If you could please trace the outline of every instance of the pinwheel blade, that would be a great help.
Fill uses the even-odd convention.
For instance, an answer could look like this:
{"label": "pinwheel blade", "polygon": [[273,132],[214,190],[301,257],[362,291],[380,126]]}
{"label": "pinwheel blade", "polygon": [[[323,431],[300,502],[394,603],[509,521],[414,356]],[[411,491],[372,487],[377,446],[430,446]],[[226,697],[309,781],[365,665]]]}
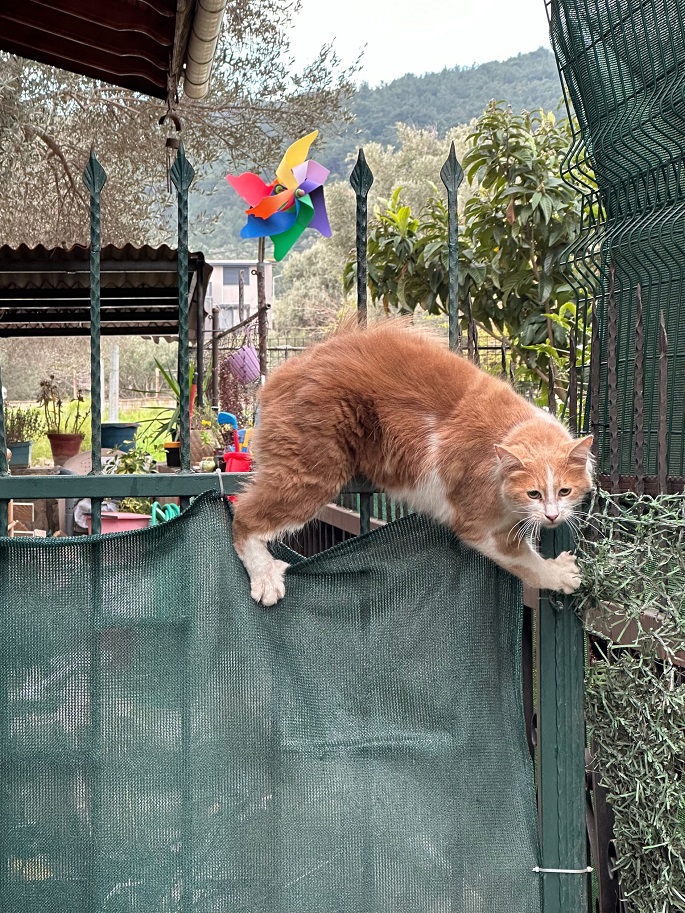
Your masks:
{"label": "pinwheel blade", "polygon": [[241,237],[245,239],[251,238],[270,237],[286,232],[294,225],[297,217],[297,209],[295,205],[288,209],[274,213],[273,215],[266,219],[262,219],[252,215],[248,215],[248,221],[241,231]]}
{"label": "pinwheel blade", "polygon": [[332,233],[325,203],[323,188],[319,187],[313,190],[310,195],[314,210],[314,214],[309,227],[317,230],[322,235],[326,237],[331,237]]}
{"label": "pinwheel blade", "polygon": [[254,215],[262,219],[266,219],[276,212],[289,208],[294,202],[294,190],[285,190],[263,198],[255,205],[246,211],[248,215]]}
{"label": "pinwheel blade", "polygon": [[273,237],[274,249],[274,259],[278,261],[282,260],[291,249],[311,222],[314,215],[314,208],[309,196],[304,196],[296,202],[297,215],[294,224],[286,231],[278,234]]}
{"label": "pinwheel blade", "polygon": [[227,174],[226,179],[238,194],[251,206],[255,206],[266,196],[270,195],[276,183],[267,184],[256,174],[250,172],[246,172],[236,176]]}
{"label": "pinwheel blade", "polygon": [[276,171],[277,180],[285,187],[293,190],[297,188],[298,182],[293,173],[293,168],[303,163],[305,160],[312,144],[318,135],[318,130],[316,130],[293,143],[286,151],[281,162]]}
{"label": "pinwheel blade", "polygon": [[314,160],[309,160],[293,168],[293,174],[298,182],[299,189],[302,189],[306,193],[311,193],[312,190],[323,185],[330,174],[329,170]]}

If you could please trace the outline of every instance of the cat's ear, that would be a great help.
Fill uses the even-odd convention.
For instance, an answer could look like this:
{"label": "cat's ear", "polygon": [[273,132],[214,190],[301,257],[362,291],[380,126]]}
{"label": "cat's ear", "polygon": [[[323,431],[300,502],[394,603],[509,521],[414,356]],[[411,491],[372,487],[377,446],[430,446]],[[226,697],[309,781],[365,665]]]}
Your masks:
{"label": "cat's ear", "polygon": [[591,435],[575,440],[569,445],[568,458],[570,462],[585,464],[591,455],[591,450],[593,439],[593,435]]}
{"label": "cat's ear", "polygon": [[503,445],[495,444],[495,451],[499,459],[503,469],[513,471],[524,467],[524,461],[512,450]]}

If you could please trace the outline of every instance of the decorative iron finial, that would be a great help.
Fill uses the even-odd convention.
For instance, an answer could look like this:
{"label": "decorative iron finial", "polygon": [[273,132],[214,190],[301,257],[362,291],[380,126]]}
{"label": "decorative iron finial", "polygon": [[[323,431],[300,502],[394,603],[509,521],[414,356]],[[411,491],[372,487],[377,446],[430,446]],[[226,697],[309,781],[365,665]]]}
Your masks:
{"label": "decorative iron finial", "polygon": [[463,179],[464,175],[463,169],[457,159],[454,141],[452,141],[447,159],[441,168],[440,175],[442,181],[444,185],[449,192],[456,193]]}
{"label": "decorative iron finial", "polygon": [[366,161],[363,149],[359,149],[358,158],[350,177],[350,183],[358,197],[367,197],[374,180],[372,172]]}

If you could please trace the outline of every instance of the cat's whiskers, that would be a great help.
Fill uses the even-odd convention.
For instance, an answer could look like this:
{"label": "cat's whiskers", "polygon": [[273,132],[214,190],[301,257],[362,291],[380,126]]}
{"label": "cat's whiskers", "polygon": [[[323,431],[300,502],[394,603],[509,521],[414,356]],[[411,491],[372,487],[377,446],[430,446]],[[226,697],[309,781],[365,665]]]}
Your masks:
{"label": "cat's whiskers", "polygon": [[578,535],[582,535],[585,528],[589,529],[600,535],[604,533],[588,516],[580,517],[574,513],[571,513],[566,519],[566,521]]}
{"label": "cat's whiskers", "polygon": [[519,545],[525,538],[534,539],[537,535],[539,531],[539,521],[535,518],[529,516],[523,523],[516,536],[516,541]]}
{"label": "cat's whiskers", "polygon": [[531,528],[528,532],[528,537],[531,542],[535,542],[538,538],[540,533],[541,526],[541,522],[536,518],[532,518]]}
{"label": "cat's whiskers", "polygon": [[[509,542],[510,538],[520,526],[525,526],[531,519],[527,511],[513,511],[513,513],[520,513],[524,514],[523,518],[519,520],[512,526],[507,535],[507,542]],[[521,540],[517,538],[517,542]]]}

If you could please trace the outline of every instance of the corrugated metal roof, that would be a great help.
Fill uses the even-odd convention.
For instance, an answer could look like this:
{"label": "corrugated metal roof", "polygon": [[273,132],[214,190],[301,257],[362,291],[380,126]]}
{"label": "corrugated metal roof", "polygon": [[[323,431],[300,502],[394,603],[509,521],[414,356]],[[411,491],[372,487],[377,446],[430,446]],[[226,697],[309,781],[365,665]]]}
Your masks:
{"label": "corrugated metal roof", "polygon": [[31,59],[159,98],[165,98],[176,91],[184,60],[194,7],[194,0],[85,0],[3,0],[0,4],[0,49]]}
{"label": "corrugated metal roof", "polygon": [[[64,336],[87,335],[90,331],[90,249],[79,244],[69,249],[19,246],[15,248],[0,246],[0,337],[33,336]],[[178,312],[177,251],[165,245],[157,248],[107,245],[101,253],[101,314],[103,335],[175,336],[178,331]],[[212,270],[200,252],[189,254],[190,290],[190,336],[196,338],[198,290],[202,295],[204,312],[204,295]]]}

